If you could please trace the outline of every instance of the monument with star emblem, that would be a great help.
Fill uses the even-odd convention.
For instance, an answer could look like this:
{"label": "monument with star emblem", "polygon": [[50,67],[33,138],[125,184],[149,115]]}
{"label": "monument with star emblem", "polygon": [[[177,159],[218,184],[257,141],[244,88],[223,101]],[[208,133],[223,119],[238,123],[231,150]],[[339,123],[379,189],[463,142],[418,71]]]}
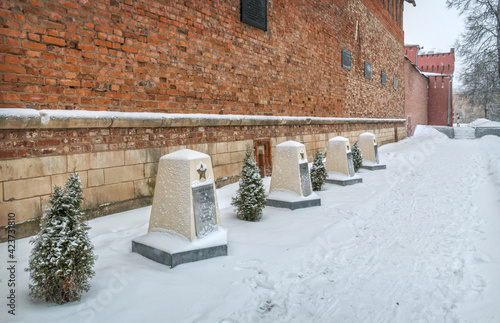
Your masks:
{"label": "monument with star emblem", "polygon": [[312,191],[307,155],[305,145],[295,141],[287,141],[277,145],[273,157],[273,168],[270,188],[270,192],[267,198],[267,206],[295,209],[317,206],[321,206],[321,200],[317,194]]}
{"label": "monument with star emblem", "polygon": [[220,219],[211,160],[210,155],[187,149],[183,149],[164,156],[160,159],[149,225],[148,234],[134,239],[132,251],[158,262],[174,267],[179,264],[220,256],[227,255],[227,231],[220,226]]}

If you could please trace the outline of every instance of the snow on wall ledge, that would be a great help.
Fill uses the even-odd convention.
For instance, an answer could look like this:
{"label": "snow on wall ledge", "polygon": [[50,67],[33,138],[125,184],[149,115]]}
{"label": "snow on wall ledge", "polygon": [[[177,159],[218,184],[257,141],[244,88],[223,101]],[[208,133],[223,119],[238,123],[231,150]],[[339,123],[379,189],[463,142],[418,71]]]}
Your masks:
{"label": "snow on wall ledge", "polygon": [[239,115],[186,114],[149,113],[145,112],[118,112],[74,110],[45,110],[23,109],[0,109],[0,129],[24,129],[43,128],[47,129],[70,128],[113,128],[136,127],[189,127],[212,126],[235,126],[270,125],[292,125],[313,124],[317,125],[338,124],[362,124],[385,123],[404,123],[406,119],[392,118],[337,118],[303,117],[261,116]]}

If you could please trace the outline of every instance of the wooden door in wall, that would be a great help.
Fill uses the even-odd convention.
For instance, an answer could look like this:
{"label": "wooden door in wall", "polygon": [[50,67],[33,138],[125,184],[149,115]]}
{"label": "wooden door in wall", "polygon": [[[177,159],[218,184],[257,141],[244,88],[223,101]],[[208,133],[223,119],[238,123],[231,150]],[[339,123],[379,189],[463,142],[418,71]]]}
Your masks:
{"label": "wooden door in wall", "polygon": [[261,177],[271,176],[272,166],[271,149],[270,138],[265,138],[259,139],[254,140],[254,153],[256,157],[256,163],[259,168]]}

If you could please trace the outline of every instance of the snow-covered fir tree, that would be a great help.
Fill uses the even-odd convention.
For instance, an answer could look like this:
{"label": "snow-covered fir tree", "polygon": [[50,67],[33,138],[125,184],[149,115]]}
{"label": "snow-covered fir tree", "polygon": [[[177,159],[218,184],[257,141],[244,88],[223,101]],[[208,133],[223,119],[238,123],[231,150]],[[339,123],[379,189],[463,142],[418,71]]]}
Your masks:
{"label": "snow-covered fir tree", "polygon": [[59,304],[79,300],[83,292],[87,292],[90,288],[89,280],[94,276],[93,266],[96,258],[93,252],[94,248],[88,236],[89,227],[84,218],[81,208],[83,200],[81,183],[77,173],[73,171],[66,183],[65,190],[59,187],[55,187],[49,201],[51,205],[46,211],[41,220],[41,232],[29,241],[33,246],[30,256],[27,270],[30,274],[30,294],[33,299],[41,299]]}
{"label": "snow-covered fir tree", "polygon": [[356,172],[361,168],[362,164],[362,154],[357,142],[355,142],[355,143],[352,147],[352,151],[353,161],[354,171]]}
{"label": "snow-covered fir tree", "polygon": [[237,208],[236,210],[238,218],[248,221],[258,221],[262,218],[263,209],[266,204],[265,192],[262,178],[261,178],[258,167],[252,157],[252,153],[248,150],[247,150],[242,168],[241,177],[239,181],[239,188],[236,193],[236,197],[233,197],[231,204]]}
{"label": "snow-covered fir tree", "polygon": [[328,175],[323,160],[323,154],[320,152],[316,152],[315,156],[311,170],[311,182],[313,191],[321,191],[322,187],[323,186]]}

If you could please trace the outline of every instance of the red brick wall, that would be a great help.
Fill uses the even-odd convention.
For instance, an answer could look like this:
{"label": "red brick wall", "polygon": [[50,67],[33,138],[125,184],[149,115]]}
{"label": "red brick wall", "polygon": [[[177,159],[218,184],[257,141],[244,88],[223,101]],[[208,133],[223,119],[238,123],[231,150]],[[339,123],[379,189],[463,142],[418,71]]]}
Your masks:
{"label": "red brick wall", "polygon": [[[449,90],[450,80],[450,76],[431,76],[429,79],[429,89],[428,94],[429,98],[428,109],[428,124],[433,125],[452,126],[453,120],[453,91],[452,86]],[[448,105],[450,105],[449,114],[449,119],[448,116]]]}
{"label": "red brick wall", "polygon": [[419,69],[423,72],[437,73],[446,74],[453,74],[454,70],[455,58],[454,49],[452,48],[449,53],[443,53],[420,55],[418,57],[418,63]]}
{"label": "red brick wall", "polygon": [[404,51],[404,55],[409,59],[411,63],[416,65],[419,66],[417,63],[417,55],[420,47],[417,45],[410,45],[406,46],[405,44]]}
{"label": "red brick wall", "polygon": [[[295,2],[276,0],[268,2],[268,31],[263,31],[240,22],[240,0],[189,1],[103,0],[49,0],[15,1],[0,1],[0,73],[0,108],[65,109],[215,113],[281,115],[403,117],[403,85],[395,91],[390,85],[394,76],[403,84],[402,31],[401,26],[402,0],[388,2],[380,0],[318,1],[308,0]],[[354,71],[347,71],[341,67],[341,47],[353,52]],[[374,77],[370,80],[363,79],[361,66],[365,60],[372,63]],[[388,86],[381,86],[378,78],[381,70],[387,71]]]}
{"label": "red brick wall", "polygon": [[411,62],[408,58],[405,61],[405,71],[406,75],[405,80],[406,84],[405,89],[405,112],[407,120],[407,136],[412,136],[417,125],[428,125],[428,78],[421,74]]}
{"label": "red brick wall", "polygon": [[[345,68],[342,72],[346,75],[345,96],[346,116],[353,117],[371,117],[375,118],[383,116],[389,117],[404,118],[404,60],[402,43],[389,32],[384,24],[378,23],[378,19],[360,3],[355,1],[350,1],[349,10],[353,32],[342,46],[352,53],[352,69],[348,72]],[[371,78],[366,78],[364,72],[365,61],[371,65]],[[386,72],[386,85],[381,84],[381,71]],[[398,83],[396,90],[392,84],[395,77]],[[377,8],[378,1],[372,1],[372,8]],[[393,27],[397,26],[395,20]]]}

